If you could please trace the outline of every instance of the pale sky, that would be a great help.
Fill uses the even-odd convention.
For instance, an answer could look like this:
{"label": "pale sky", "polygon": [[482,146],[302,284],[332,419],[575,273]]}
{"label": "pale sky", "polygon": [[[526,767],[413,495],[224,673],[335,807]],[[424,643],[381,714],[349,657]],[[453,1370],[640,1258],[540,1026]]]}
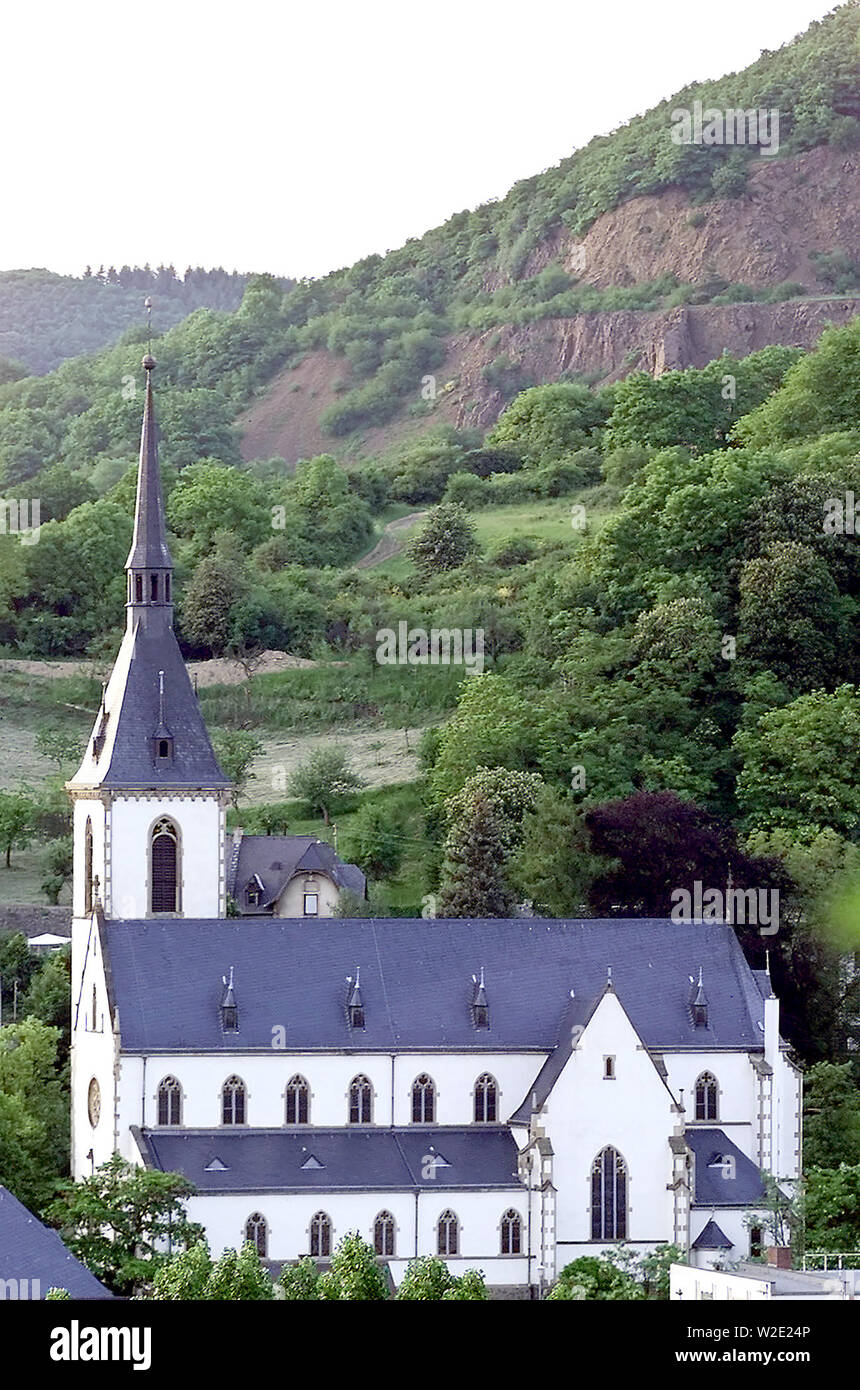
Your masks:
{"label": "pale sky", "polygon": [[31,0],[5,7],[0,111],[3,140],[0,269],[40,266],[79,275],[85,264],[186,263],[312,277],[402,244],[461,210],[504,195],[513,182],[552,166],[595,134],[606,133],[688,83],[745,67],[764,48],[776,49],[833,7],[813,0],[727,0],[700,6],[685,0],[536,0],[515,4],[507,0],[318,0],[300,4],[257,0],[158,0],[133,4],[88,0],[75,4]]}

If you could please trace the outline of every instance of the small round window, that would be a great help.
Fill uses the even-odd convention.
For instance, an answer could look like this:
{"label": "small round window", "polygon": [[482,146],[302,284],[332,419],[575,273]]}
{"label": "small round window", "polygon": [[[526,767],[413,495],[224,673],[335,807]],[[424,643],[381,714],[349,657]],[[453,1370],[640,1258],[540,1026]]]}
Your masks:
{"label": "small round window", "polygon": [[94,1129],[99,1121],[101,1104],[100,1087],[96,1078],[92,1078],[89,1084],[88,1093],[88,1114],[90,1123]]}

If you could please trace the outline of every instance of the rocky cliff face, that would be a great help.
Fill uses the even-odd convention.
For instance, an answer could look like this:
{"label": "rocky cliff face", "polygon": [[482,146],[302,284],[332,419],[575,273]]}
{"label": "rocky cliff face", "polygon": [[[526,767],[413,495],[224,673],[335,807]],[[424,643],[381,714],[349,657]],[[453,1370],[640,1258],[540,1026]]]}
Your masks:
{"label": "rocky cliff face", "polygon": [[525,382],[555,381],[566,373],[610,381],[641,368],[657,374],[669,369],[703,365],[726,351],[738,357],[773,343],[811,348],[828,323],[844,323],[860,311],[860,297],[829,295],[812,256],[840,249],[856,257],[860,246],[860,155],[822,148],[792,159],[761,159],[752,171],[745,196],[693,206],[682,189],[637,198],[600,217],[582,239],[557,230],[534,252],[524,272],[531,276],[551,262],[560,262],[582,281],[599,287],[646,282],[670,272],[684,283],[705,283],[714,276],[759,288],[796,280],[810,296],[777,303],[708,304],[655,312],[614,311],[452,336],[446,360],[436,374],[438,393],[432,413],[420,417],[420,385],[417,381],[414,401],[405,400],[399,419],[382,428],[369,429],[347,445],[321,432],[319,413],[337,398],[336,383],[346,375],[343,361],[323,351],[311,353],[299,366],[283,371],[239,422],[245,458],[282,456],[289,462],[321,452],[378,454],[436,421],[488,429],[509,399],[484,379],[483,370],[501,354],[520,367]]}

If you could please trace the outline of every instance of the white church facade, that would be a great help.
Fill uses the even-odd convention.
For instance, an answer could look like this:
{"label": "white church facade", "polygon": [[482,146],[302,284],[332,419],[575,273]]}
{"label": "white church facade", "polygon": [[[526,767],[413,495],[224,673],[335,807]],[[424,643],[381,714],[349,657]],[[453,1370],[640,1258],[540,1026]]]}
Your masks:
{"label": "white church facade", "polygon": [[343,1233],[358,1229],[388,1264],[396,1283],[414,1255],[441,1254],[455,1273],[480,1267],[491,1287],[538,1295],[570,1260],[623,1241],[643,1250],[672,1241],[699,1265],[747,1258],[764,1237],[764,1171],[790,1185],[801,1164],[801,1079],[779,1035],[779,1005],[766,974],[749,969],[730,925],[722,922],[368,919],[227,917],[229,784],[217,764],[172,628],[172,572],[158,469],[150,358],[144,358],[147,380],[134,537],[128,561],[128,627],[85,757],[69,787],[74,803],[75,860],[72,939],[72,1175],[81,1179],[117,1151],[133,1162],[185,1174],[197,1187],[188,1212],[204,1224],[213,1253],[251,1238],[275,1266],[309,1253],[324,1262]]}

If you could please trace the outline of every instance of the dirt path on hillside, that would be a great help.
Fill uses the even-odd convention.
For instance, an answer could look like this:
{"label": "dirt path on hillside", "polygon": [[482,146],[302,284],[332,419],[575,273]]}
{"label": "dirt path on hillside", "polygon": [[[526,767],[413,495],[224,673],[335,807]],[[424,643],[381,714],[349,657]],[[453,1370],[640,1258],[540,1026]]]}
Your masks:
{"label": "dirt path on hillside", "polygon": [[363,569],[374,567],[387,560],[400,552],[404,542],[398,536],[428,515],[427,510],[421,510],[393,520],[386,525],[379,541],[371,552],[355,563],[354,568]]}
{"label": "dirt path on hillside", "polygon": [[[103,668],[102,664],[86,660],[62,661],[45,661],[1,659],[0,672],[17,673],[36,677],[57,678],[76,676],[91,676]],[[234,685],[244,683],[246,672],[240,662],[226,657],[204,661],[187,663],[187,670],[199,688],[221,685]],[[259,661],[254,663],[252,674],[267,674],[286,670],[315,668],[318,662],[278,651],[270,650],[263,653]]]}

